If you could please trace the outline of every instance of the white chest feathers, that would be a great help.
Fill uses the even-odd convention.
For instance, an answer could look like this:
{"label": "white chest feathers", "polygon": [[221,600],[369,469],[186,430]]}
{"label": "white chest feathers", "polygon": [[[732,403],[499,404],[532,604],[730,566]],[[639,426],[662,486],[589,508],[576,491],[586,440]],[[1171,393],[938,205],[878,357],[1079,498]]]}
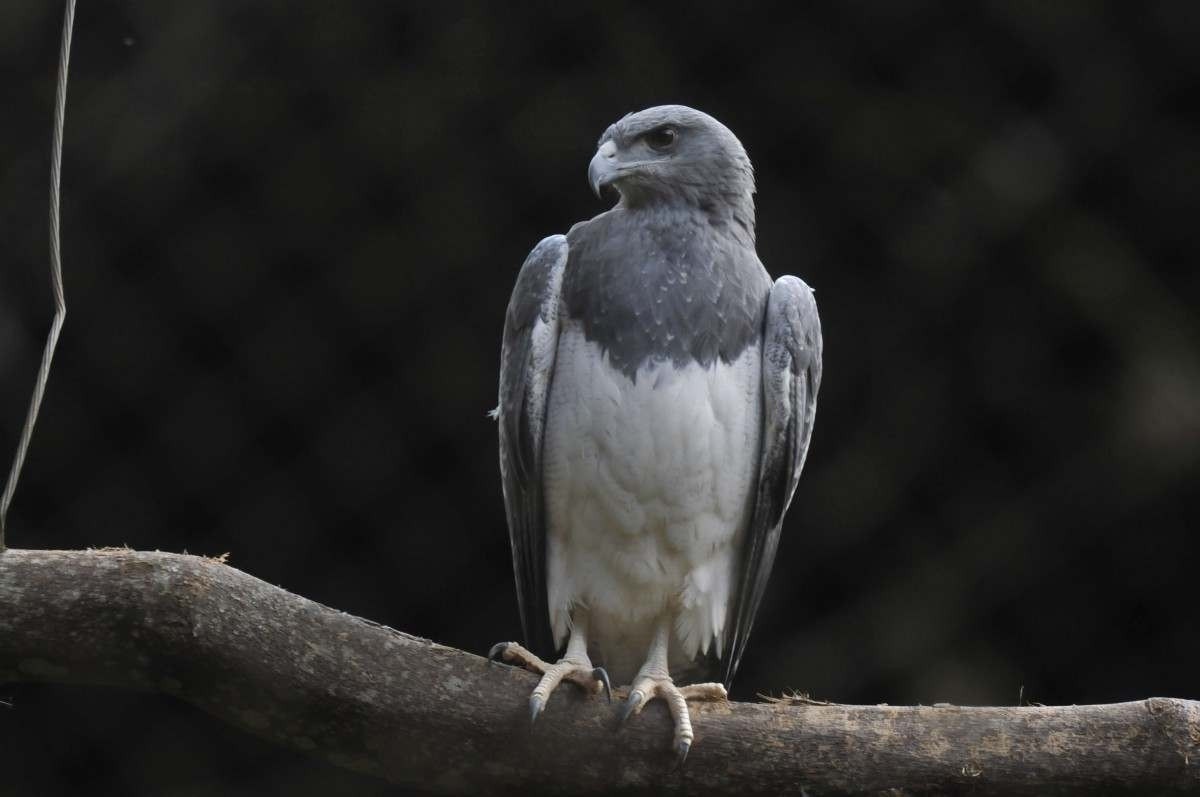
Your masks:
{"label": "white chest feathers", "polygon": [[634,381],[610,366],[597,345],[586,341],[577,323],[566,322],[561,331],[549,401],[544,450],[545,499],[548,513],[547,572],[551,624],[560,645],[569,630],[571,610],[578,605],[590,611],[590,638],[614,678],[624,661],[641,662],[656,620],[668,612],[675,622],[671,661],[684,665],[715,645],[718,655],[723,649],[728,605],[737,585],[735,567],[749,517],[752,489],[756,483],[761,430],[761,355],[756,345],[746,349],[736,361],[703,367],[695,363],[677,369],[671,362],[644,363]]}

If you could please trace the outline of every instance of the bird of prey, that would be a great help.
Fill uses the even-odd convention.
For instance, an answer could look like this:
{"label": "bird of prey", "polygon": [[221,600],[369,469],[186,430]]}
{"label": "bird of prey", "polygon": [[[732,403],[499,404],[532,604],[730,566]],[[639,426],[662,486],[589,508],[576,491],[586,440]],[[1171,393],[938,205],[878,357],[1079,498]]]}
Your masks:
{"label": "bird of prey", "polygon": [[[505,317],[498,405],[501,472],[525,644],[496,644],[490,656],[543,674],[529,701],[534,721],[561,680],[611,696],[610,677],[631,690],[621,710],[622,722],[656,697],[666,700],[674,722],[674,752],[681,763],[694,739],[687,700],[723,699],[743,653],[776,553],[780,531],[809,447],[821,374],[822,337],[812,290],[792,275],[773,282],[755,252],[754,172],[743,146],[729,129],[711,116],[687,107],[669,104],[627,115],[604,131],[588,170],[597,197],[611,187],[620,197],[614,208],[537,244],[521,268]],[[724,683],[675,684],[717,678]]]}

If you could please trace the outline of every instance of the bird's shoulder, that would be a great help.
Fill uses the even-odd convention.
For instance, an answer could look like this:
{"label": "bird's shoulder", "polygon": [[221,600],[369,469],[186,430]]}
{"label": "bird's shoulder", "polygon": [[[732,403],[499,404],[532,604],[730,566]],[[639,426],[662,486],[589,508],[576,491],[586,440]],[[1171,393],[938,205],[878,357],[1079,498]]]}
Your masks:
{"label": "bird's shoulder", "polygon": [[526,258],[518,274],[506,313],[506,329],[511,333],[529,329],[539,317],[545,322],[554,305],[552,294],[560,289],[562,270],[566,263],[568,246],[567,238],[562,233],[545,237],[534,247]]}

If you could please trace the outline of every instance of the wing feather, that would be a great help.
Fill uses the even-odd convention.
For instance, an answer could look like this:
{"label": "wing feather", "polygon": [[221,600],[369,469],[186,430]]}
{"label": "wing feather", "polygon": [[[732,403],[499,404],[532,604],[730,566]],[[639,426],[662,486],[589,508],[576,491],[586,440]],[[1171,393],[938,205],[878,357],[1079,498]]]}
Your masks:
{"label": "wing feather", "polygon": [[729,650],[724,658],[724,683],[730,684],[738,667],[776,555],[783,519],[796,489],[810,443],[822,370],[822,341],[819,317],[812,290],[797,277],[785,276],[776,281],[770,293],[764,325],[762,376],[764,409],[762,446],[755,502],[743,552],[736,599],[732,605],[733,630]]}
{"label": "wing feather", "polygon": [[526,646],[543,657],[554,652],[547,605],[545,561],[546,535],[542,472],[542,447],[547,403],[557,347],[562,276],[567,260],[568,245],[565,235],[548,236],[535,247],[521,268],[506,314],[502,348],[498,407],[500,464],[520,613]]}

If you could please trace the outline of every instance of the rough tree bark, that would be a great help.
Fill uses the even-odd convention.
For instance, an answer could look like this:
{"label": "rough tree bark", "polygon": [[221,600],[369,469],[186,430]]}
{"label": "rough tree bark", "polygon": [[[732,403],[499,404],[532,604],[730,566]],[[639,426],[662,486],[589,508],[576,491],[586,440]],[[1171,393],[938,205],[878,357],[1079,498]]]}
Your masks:
{"label": "rough tree bark", "polygon": [[193,556],[105,549],[84,551],[9,550],[0,555],[0,682],[40,681],[111,685],[172,694],[240,728],[351,769],[439,792],[506,792],[607,793],[619,789],[695,794],[892,792],[1042,793],[1063,791],[1146,792],[1200,789],[1200,702],[1162,698],[1098,706],[977,708],[821,705],[789,703],[694,705],[697,741],[684,769],[672,772],[667,712],[657,703],[617,734],[615,709],[568,686],[557,692],[533,732],[528,728],[527,697],[536,676],[327,608],[212,560]]}

